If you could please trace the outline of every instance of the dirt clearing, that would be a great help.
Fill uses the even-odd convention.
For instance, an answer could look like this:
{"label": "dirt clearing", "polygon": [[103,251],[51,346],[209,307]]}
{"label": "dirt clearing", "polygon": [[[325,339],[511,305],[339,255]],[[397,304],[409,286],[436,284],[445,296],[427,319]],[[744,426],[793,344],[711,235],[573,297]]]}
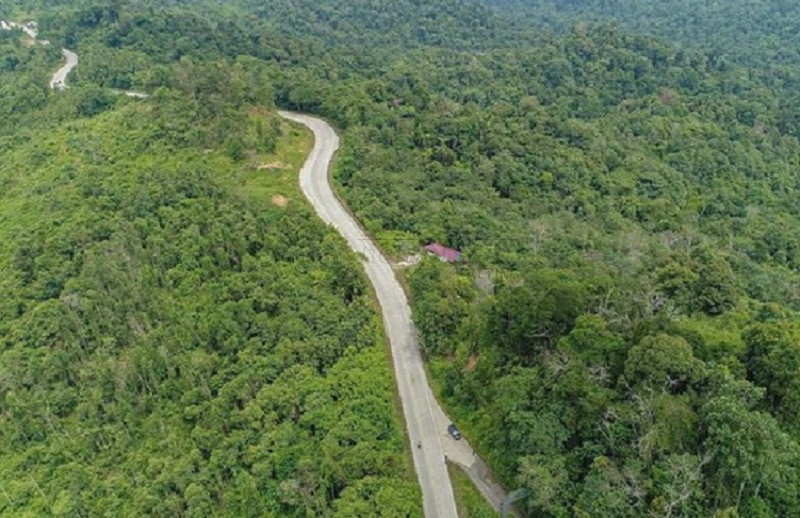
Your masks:
{"label": "dirt clearing", "polygon": [[290,200],[287,198],[281,195],[274,195],[271,200],[274,205],[281,207],[286,207],[288,204]]}

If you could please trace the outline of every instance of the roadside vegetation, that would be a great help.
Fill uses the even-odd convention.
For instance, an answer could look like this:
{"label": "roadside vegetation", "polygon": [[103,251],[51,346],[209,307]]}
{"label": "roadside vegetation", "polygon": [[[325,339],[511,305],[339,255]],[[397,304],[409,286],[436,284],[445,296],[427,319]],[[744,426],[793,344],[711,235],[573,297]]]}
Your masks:
{"label": "roadside vegetation", "polygon": [[564,32],[579,24],[615,24],[630,32],[654,35],[676,44],[704,52],[710,59],[741,63],[759,68],[787,67],[794,70],[800,57],[800,6],[795,2],[780,0],[767,2],[743,0],[731,0],[724,2],[709,2],[694,0],[639,0],[635,2],[571,0],[484,0],[506,22],[524,29]]}
{"label": "roadside vegetation", "polygon": [[262,83],[245,77],[242,68],[221,63],[171,68],[173,87],[161,87],[146,101],[132,101],[87,84],[56,95],[39,88],[51,63],[48,49],[22,47],[15,38],[3,38],[3,55],[24,64],[0,74],[4,89],[27,83],[43,97],[29,108],[13,96],[0,99],[0,109],[19,114],[12,127],[3,125],[0,149],[0,393],[0,515],[254,516],[318,514],[347,517],[376,512],[386,516],[421,516],[421,499],[404,446],[403,426],[393,406],[392,370],[383,345],[380,323],[355,259],[342,241],[320,223],[300,196],[296,175],[311,146],[311,135],[278,119]]}
{"label": "roadside vegetation", "polygon": [[[0,108],[15,120],[14,130],[0,129],[7,182],[20,182],[41,167],[49,181],[67,174],[53,164],[72,139],[101,164],[112,151],[63,132],[44,136],[45,122],[55,119],[64,127],[110,123],[117,110],[168,109],[146,116],[149,140],[124,139],[131,158],[141,156],[152,138],[164,143],[163,155],[184,157],[186,145],[213,150],[194,167],[174,170],[174,179],[205,187],[207,175],[193,181],[195,171],[236,171],[262,143],[280,153],[289,130],[267,123],[259,130],[248,107],[277,105],[329,117],[342,129],[343,143],[333,175],[350,207],[381,244],[400,256],[434,240],[462,251],[464,260],[454,266],[428,258],[407,273],[415,316],[441,397],[508,487],[529,487],[525,510],[535,516],[792,517],[800,510],[800,212],[797,165],[800,161],[797,47],[793,39],[777,39],[787,58],[777,57],[769,26],[791,27],[799,18],[787,1],[761,3],[756,30],[738,39],[752,19],[732,19],[718,2],[704,7],[726,30],[680,22],[692,15],[690,2],[670,2],[670,13],[646,1],[656,15],[645,29],[644,15],[616,26],[559,10],[557,31],[541,31],[541,13],[512,22],[473,2],[355,2],[250,2],[176,1],[165,5],[142,2],[62,2],[42,12],[43,36],[70,43],[84,58],[75,78],[76,89],[53,101],[35,75],[56,59],[51,49],[19,50],[22,75],[0,74],[3,93],[23,84],[32,93],[15,99],[38,110],[29,117],[1,98]],[[250,328],[264,317],[294,340],[326,344],[281,357],[281,368],[330,377],[351,347],[363,352],[376,342],[376,321],[351,258],[330,265],[326,247],[342,248],[309,218],[266,226],[280,235],[263,248],[275,257],[256,273],[280,271],[314,296],[295,300],[294,290],[268,290],[254,312],[226,313],[217,320],[191,318],[182,336],[200,350],[226,346],[204,321]],[[4,208],[16,203],[30,230],[6,239],[6,268],[16,268],[11,289],[52,309],[68,290],[73,270],[36,255],[49,232],[36,236],[42,203],[24,205],[4,193]],[[402,446],[390,407],[388,366],[382,363],[372,376],[387,392],[373,401],[386,431],[370,452],[379,482],[354,482],[358,490],[343,490],[334,468],[324,472],[334,497],[376,496],[384,486],[398,507],[419,497],[398,470]],[[238,226],[249,205],[237,200],[201,215],[213,219],[239,259],[250,249],[251,227]],[[185,282],[186,268],[235,268],[226,243],[207,265],[200,256],[175,251],[156,281]],[[30,354],[22,342],[33,303],[2,300],[5,348]],[[311,491],[313,504],[287,502],[279,484],[271,513],[299,513],[342,505]],[[157,93],[146,105],[131,105],[107,94],[109,88],[138,88]],[[71,243],[92,242],[80,222],[52,253],[72,265]],[[125,297],[114,318],[152,311],[151,298]],[[228,299],[201,295],[184,302],[194,311],[221,311]],[[281,397],[270,392],[261,411],[288,419],[293,434],[305,421],[270,405]],[[94,316],[89,322],[118,354],[133,354]],[[38,313],[45,329],[72,329],[58,313]],[[11,390],[1,385],[4,418],[18,425],[27,421],[10,415]],[[73,365],[47,347],[36,365]],[[261,199],[269,214],[300,210],[292,201],[283,209]],[[309,314],[336,327],[301,327]],[[147,237],[154,223],[132,226],[126,232]],[[183,243],[162,228],[165,251]],[[724,5],[736,12],[753,3],[735,0]],[[41,3],[15,1],[21,9],[40,10]],[[270,453],[283,456],[288,444],[276,442]],[[75,215],[94,217],[85,201]],[[269,315],[270,308],[286,304],[288,313]],[[147,207],[156,194],[132,198]],[[198,187],[200,200],[218,195]],[[247,283],[237,296],[254,297]],[[357,450],[342,441],[343,457]],[[377,460],[388,450],[395,464]],[[183,399],[188,386],[171,387]],[[250,472],[257,485],[269,478]],[[640,29],[663,38],[630,33]],[[21,479],[35,500],[35,487]],[[199,167],[212,159],[219,167]]]}
{"label": "roadside vegetation", "polygon": [[448,469],[453,485],[454,494],[456,499],[459,516],[461,518],[497,518],[500,514],[491,507],[474,485],[467,474],[459,467],[452,464],[448,464]]}

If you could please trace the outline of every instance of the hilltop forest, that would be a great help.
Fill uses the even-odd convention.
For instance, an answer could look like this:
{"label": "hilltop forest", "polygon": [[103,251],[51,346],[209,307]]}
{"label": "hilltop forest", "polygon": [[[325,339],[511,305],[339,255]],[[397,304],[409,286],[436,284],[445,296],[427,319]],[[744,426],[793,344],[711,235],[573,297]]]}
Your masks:
{"label": "hilltop forest", "polygon": [[731,0],[723,2],[711,2],[700,0],[638,0],[634,3],[620,0],[485,0],[486,4],[493,9],[505,22],[537,30],[563,32],[575,25],[590,23],[614,24],[633,32],[654,35],[687,47],[701,50],[711,58],[753,65],[772,67],[785,65],[793,69],[800,56],[800,7],[797,3],[780,0],[776,1]]}
{"label": "hilltop forest", "polygon": [[[0,360],[1,479],[15,481],[13,503],[0,500],[0,512],[50,508],[26,475],[34,465],[53,493],[86,512],[148,502],[129,493],[88,494],[87,464],[95,476],[118,469],[122,450],[128,466],[158,466],[164,450],[175,456],[176,480],[146,476],[166,513],[189,513],[188,488],[218,514],[412,515],[419,512],[418,491],[411,481],[375,314],[356,264],[299,203],[287,207],[292,217],[232,194],[255,150],[275,153],[297,144],[282,124],[252,121],[254,105],[308,111],[334,120],[344,137],[333,173],[343,199],[385,249],[400,259],[434,240],[462,250],[463,262],[448,265],[431,258],[404,272],[436,392],[506,486],[531,490],[519,508],[530,516],[800,517],[800,121],[798,43],[788,35],[800,17],[790,2],[640,2],[624,15],[616,2],[573,2],[371,1],[113,1],[12,0],[0,18],[36,12],[44,37],[70,45],[82,58],[72,89],[60,98],[46,93],[46,71],[59,61],[53,49],[25,47],[5,33],[0,110],[11,122],[0,129],[0,179],[4,186],[2,269],[12,272],[0,310]],[[137,105],[108,92],[129,87],[158,93]],[[99,434],[88,441],[76,430],[82,419],[96,420]],[[318,443],[333,449],[321,473],[312,460]],[[149,146],[155,146],[164,164],[148,167]],[[82,149],[78,165],[60,155],[71,148]],[[337,417],[345,405],[357,426]],[[43,205],[62,215],[42,219]],[[128,278],[106,278],[120,269]]]}
{"label": "hilltop forest", "polygon": [[57,94],[46,91],[49,72],[59,63],[57,50],[23,44],[19,34],[1,32],[0,110],[4,120],[0,135],[0,431],[0,516],[356,516],[365,512],[388,516],[421,516],[421,500],[404,444],[403,425],[395,409],[392,373],[378,317],[354,256],[302,201],[296,175],[311,146],[310,135],[279,121],[263,69],[253,61],[184,62],[163,68],[164,81],[147,101],[131,100],[88,81]]}

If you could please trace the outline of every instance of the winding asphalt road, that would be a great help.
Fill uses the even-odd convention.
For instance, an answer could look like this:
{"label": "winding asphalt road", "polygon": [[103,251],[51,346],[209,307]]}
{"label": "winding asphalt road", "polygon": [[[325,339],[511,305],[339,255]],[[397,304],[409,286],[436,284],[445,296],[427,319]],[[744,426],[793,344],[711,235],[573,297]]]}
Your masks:
{"label": "winding asphalt road", "polygon": [[[68,49],[62,48],[62,54],[66,60],[65,64],[54,73],[49,83],[51,89],[62,91],[68,88],[66,81],[67,77],[78,64],[78,55]],[[0,30],[13,30],[18,29],[24,32],[35,41],[43,45],[49,45],[49,41],[37,40],[37,32],[35,28],[28,27],[27,25],[9,21],[0,20]],[[145,99],[149,97],[149,94],[133,91],[125,91],[111,90],[114,92],[135,99]]]}
{"label": "winding asphalt road", "polygon": [[[461,466],[496,510],[505,494],[502,488],[491,481],[485,463],[477,457],[465,439],[456,441],[449,437],[446,430],[450,421],[436,400],[428,384],[411,316],[411,312],[405,293],[396,278],[390,264],[337,198],[329,182],[329,166],[340,143],[337,134],[326,122],[310,116],[280,111],[282,117],[307,126],[315,134],[315,144],[299,175],[302,190],[322,220],[331,225],[345,238],[351,249],[361,257],[367,274],[374,287],[383,316],[384,325],[390,342],[395,373],[410,442],[414,465],[422,491],[424,511],[427,518],[457,518],[457,513],[454,495],[446,464],[448,460]],[[78,63],[78,55],[66,49],[61,49],[67,63],[54,73],[49,84],[51,88],[61,90],[66,88],[66,78]],[[135,92],[122,92],[130,97],[147,98],[147,94]],[[18,26],[3,21],[2,29],[9,30]]]}
{"label": "winding asphalt road", "polygon": [[[78,64],[78,55],[68,49],[62,48],[62,54],[67,62],[54,73],[49,83],[51,89],[63,90],[67,88],[66,79],[69,74]],[[19,29],[25,32],[28,36],[34,40],[37,38],[37,31],[33,28],[28,27],[26,24],[21,24],[9,21],[0,21],[0,29],[5,30]],[[47,44],[47,42],[39,42],[43,44]]]}
{"label": "winding asphalt road", "polygon": [[450,421],[436,400],[428,383],[406,296],[390,264],[337,198],[330,184],[329,169],[331,161],[339,145],[338,136],[328,123],[306,115],[287,112],[279,112],[284,118],[302,124],[311,129],[315,136],[315,144],[300,174],[301,189],[321,219],[332,226],[345,238],[351,249],[359,255],[369,278],[374,287],[383,316],[384,325],[390,342],[395,373],[413,456],[414,464],[422,491],[425,515],[430,518],[448,518],[457,516],[455,500],[446,464],[447,460],[460,465],[471,478],[479,490],[495,509],[499,509],[500,503],[505,494],[502,488],[490,481],[487,467],[476,455],[465,439],[456,442],[446,432]]}
{"label": "winding asphalt road", "polygon": [[432,518],[457,518],[456,505],[440,439],[431,407],[431,397],[418,349],[415,345],[410,311],[405,295],[390,266],[369,238],[339,202],[330,185],[328,173],[332,158],[339,146],[338,136],[330,126],[322,120],[299,114],[280,112],[283,117],[307,126],[315,134],[315,144],[299,175],[301,188],[321,219],[335,228],[346,240],[352,250],[361,255],[366,272],[374,287],[383,315],[384,325],[390,341],[397,381],[409,436],[411,440],[414,463],[422,490],[425,515]]}
{"label": "winding asphalt road", "polygon": [[66,79],[69,74],[78,63],[78,56],[74,52],[62,48],[62,53],[66,61],[65,65],[64,65],[54,73],[50,82],[49,85],[51,89],[57,89],[61,90],[67,88]]}

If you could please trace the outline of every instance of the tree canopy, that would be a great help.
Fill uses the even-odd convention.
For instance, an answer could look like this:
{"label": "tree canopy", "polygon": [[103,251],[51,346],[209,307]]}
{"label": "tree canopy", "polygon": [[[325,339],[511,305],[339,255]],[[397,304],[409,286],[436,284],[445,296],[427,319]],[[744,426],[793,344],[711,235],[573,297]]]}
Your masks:
{"label": "tree canopy", "polygon": [[[252,165],[254,154],[285,151],[289,130],[253,108],[277,106],[323,115],[338,124],[344,141],[332,173],[350,207],[386,251],[399,258],[433,241],[460,249],[464,261],[448,265],[427,257],[406,273],[416,321],[437,390],[453,416],[508,486],[531,489],[523,509],[536,516],[796,516],[800,506],[799,337],[800,305],[800,176],[796,5],[786,2],[610,2],[552,2],[380,1],[120,1],[12,0],[3,6],[9,16],[37,12],[43,36],[76,49],[82,57],[71,90],[58,97],[46,92],[47,71],[59,61],[54,48],[23,46],[20,34],[1,34],[0,95],[3,206],[5,297],[0,303],[2,366],[3,442],[20,446],[0,462],[15,484],[13,501],[67,509],[78,502],[161,504],[166,514],[222,510],[234,514],[418,514],[417,491],[409,478],[372,306],[354,260],[297,204],[264,213],[219,175]],[[119,444],[130,445],[130,464],[109,453],[98,466],[125,467],[155,481],[152,494],[133,499],[134,490],[76,498],[100,468],[65,453],[119,452]],[[111,91],[130,87],[155,92],[145,104],[132,104]],[[55,491],[39,491],[43,479],[73,481]],[[158,447],[174,455],[175,462],[161,462]]]}
{"label": "tree canopy", "polygon": [[[2,38],[3,55],[17,63],[2,78],[0,109],[9,115],[0,132],[0,271],[0,515],[297,516],[354,516],[366,509],[388,516],[421,516],[421,500],[405,448],[403,427],[395,408],[391,370],[377,314],[355,259],[342,240],[324,226],[302,201],[295,176],[310,147],[310,135],[281,122],[273,112],[271,93],[257,64],[248,61],[182,62],[169,69],[164,82],[147,101],[130,100],[86,80],[60,94],[46,91],[46,72],[55,63],[50,48],[23,46],[16,37]],[[36,95],[23,96],[23,85]]]}

